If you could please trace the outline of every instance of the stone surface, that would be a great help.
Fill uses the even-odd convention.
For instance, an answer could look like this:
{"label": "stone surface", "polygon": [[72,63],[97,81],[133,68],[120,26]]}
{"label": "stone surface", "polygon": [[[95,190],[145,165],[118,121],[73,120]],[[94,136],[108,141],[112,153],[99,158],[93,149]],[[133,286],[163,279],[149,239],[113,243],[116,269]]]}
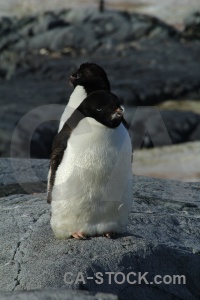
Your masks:
{"label": "stone surface", "polygon": [[109,294],[97,293],[92,293],[81,291],[72,291],[64,289],[58,289],[38,290],[34,291],[22,292],[4,293],[0,293],[0,300],[117,300],[118,298],[117,296]]}
{"label": "stone surface", "polygon": [[200,39],[200,8],[199,11],[194,12],[187,16],[186,20],[185,18],[185,23],[184,34],[188,37],[193,38]]}
{"label": "stone surface", "polygon": [[130,131],[132,138],[134,149],[143,148],[148,148],[183,143],[196,140],[200,140],[199,129],[200,115],[195,113],[186,111],[170,110],[161,110],[155,106],[150,107],[146,107],[128,108],[125,113],[125,117],[130,127]]}
{"label": "stone surface", "polygon": [[[7,21],[0,33],[1,40],[0,43],[0,50],[29,50],[45,48],[49,50],[57,50],[72,46],[76,49],[81,49],[90,53],[103,45],[113,49],[119,42],[126,41],[138,40],[152,36],[157,37],[165,36],[166,37],[177,37],[181,35],[174,28],[155,18],[149,16],[130,13],[107,11],[103,14],[94,9],[90,8],[85,10],[73,13],[78,16],[72,19],[70,10],[63,11],[55,13],[49,12],[43,14],[36,17],[26,17],[19,19],[14,17]],[[4,24],[4,16],[0,20]]]}
{"label": "stone surface", "polygon": [[[200,267],[200,231],[198,226],[200,209],[199,192],[199,183],[181,183],[176,181],[152,179],[143,177],[134,177],[134,200],[127,232],[115,239],[109,239],[102,237],[98,237],[85,240],[56,240],[50,228],[50,207],[46,202],[46,194],[22,195],[12,195],[0,199],[0,280],[1,297],[5,297],[3,292],[26,290],[60,288],[85,290],[95,293],[102,292],[118,295],[119,299],[131,299],[133,294],[136,299],[143,300],[148,293],[148,299],[198,299],[200,291],[199,286]],[[186,275],[186,284],[147,284],[143,280],[141,285],[137,284],[131,284],[126,281],[122,284],[117,284],[113,279],[110,285],[105,272],[122,272],[126,275],[131,272],[149,273],[145,276],[150,283],[156,275]],[[103,284],[97,284],[94,277],[97,272],[102,272]],[[66,272],[73,272],[73,283],[67,283],[68,279]],[[83,276],[80,281],[76,280],[78,272],[82,272]],[[116,280],[121,281],[120,274]]]}
{"label": "stone surface", "polygon": [[33,193],[44,192],[46,191],[46,186],[47,176],[49,165],[49,160],[39,160],[37,159],[33,160],[23,159],[25,160],[19,159],[13,159],[5,158],[0,160],[0,197],[15,194]]}
{"label": "stone surface", "polygon": [[[127,108],[129,115],[134,106],[147,106],[156,105],[169,99],[199,99],[200,71],[200,42],[196,40],[186,40],[181,33],[174,28],[153,17],[127,12],[107,11],[102,15],[92,8],[87,10],[65,10],[58,12],[48,12],[33,16],[26,16],[18,19],[14,17],[0,17],[0,25],[0,49],[0,99],[1,103],[0,120],[0,134],[2,141],[0,148],[0,156],[6,156],[44,158],[49,158],[50,154],[52,141],[57,129],[57,122],[69,98],[72,88],[66,85],[66,80],[80,64],[88,60],[100,64],[107,71],[113,90]],[[196,127],[198,116],[187,113],[171,112],[163,112],[162,117],[166,122],[168,133],[173,143],[185,142],[189,140],[188,131],[191,136],[191,140],[199,140],[200,129]],[[45,108],[41,105],[52,105],[53,103],[61,106],[52,113],[50,106]],[[159,128],[153,121],[155,134],[160,137]],[[12,138],[18,125],[18,140]],[[147,140],[142,146],[151,146],[151,141]],[[21,122],[28,113],[29,121]],[[146,120],[141,120],[142,128],[145,127]],[[159,137],[161,145],[170,144],[162,141]]]}
{"label": "stone surface", "polygon": [[[111,81],[112,91],[117,94],[126,107],[137,105],[154,105],[168,99],[189,97],[191,92],[198,100],[200,71],[199,62],[199,52],[200,46],[191,44],[183,45],[179,43],[168,43],[164,50],[158,43],[157,47],[149,42],[142,45],[143,50],[134,50],[129,47],[124,49],[125,52],[130,53],[129,60],[125,57],[118,57],[107,55],[95,58],[95,55],[90,57],[90,61],[95,61],[105,68]],[[66,104],[73,89],[66,84],[66,80],[75,69],[83,62],[88,61],[88,56],[81,56],[76,59],[63,57],[54,58],[50,56],[46,57],[42,56],[30,56],[23,60],[16,70],[16,76],[8,81],[4,79],[0,80],[0,100],[2,104],[0,114],[0,133],[2,140],[0,147],[0,156],[10,156],[10,146],[13,132],[17,124],[22,117],[33,109],[38,108],[37,113],[31,116],[31,120],[38,120],[37,125],[41,126],[34,135],[32,145],[39,140],[45,142],[40,146],[40,150],[35,150],[31,157],[36,157],[45,158],[49,157],[52,139],[57,129],[52,121],[46,125],[41,125],[46,116],[50,115],[48,107],[44,111],[39,105],[45,105],[56,104],[61,105],[57,112],[57,120],[59,119],[63,109],[62,105]],[[26,149],[25,141],[27,136],[26,132],[32,123],[27,123],[21,129],[20,135],[23,143],[18,150],[17,157],[23,156],[28,157],[22,153]],[[173,121],[168,125],[173,128]],[[127,67],[130,74],[126,77],[127,72]],[[187,141],[183,137],[182,142]]]}
{"label": "stone surface", "polygon": [[[0,17],[0,29],[0,100],[1,104],[0,119],[0,135],[2,142],[0,146],[0,156],[43,158],[49,158],[53,138],[56,134],[58,121],[72,91],[71,87],[66,84],[66,80],[80,64],[86,61],[93,61],[105,68],[111,83],[112,89],[127,108],[127,113],[132,117],[132,108],[136,106],[148,106],[157,105],[169,99],[183,100],[188,99],[200,100],[200,41],[191,39],[185,39],[183,34],[156,18],[127,12],[108,11],[102,14],[91,8],[83,11],[68,10],[48,12],[20,18]],[[199,115],[188,112],[164,111],[160,113],[166,128],[164,138],[162,124],[158,124],[158,120],[154,120],[148,107],[136,122],[140,124],[139,140],[134,143],[141,145],[141,139],[144,135],[143,130],[147,127],[151,127],[153,132],[154,145],[158,146],[199,140],[200,136]],[[152,147],[151,135],[144,138],[143,147]],[[57,109],[52,109],[52,104],[57,105]],[[138,134],[134,132],[136,139]]]}
{"label": "stone surface", "polygon": [[192,112],[200,114],[200,100],[195,100],[189,99],[187,100],[169,100],[162,103],[158,105],[159,109],[167,110],[192,111]]}

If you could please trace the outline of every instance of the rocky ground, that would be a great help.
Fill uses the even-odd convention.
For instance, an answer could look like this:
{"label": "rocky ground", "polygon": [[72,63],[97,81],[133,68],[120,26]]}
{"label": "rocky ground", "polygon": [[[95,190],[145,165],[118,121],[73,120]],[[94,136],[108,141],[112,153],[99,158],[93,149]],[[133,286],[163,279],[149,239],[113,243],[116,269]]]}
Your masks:
{"label": "rocky ground", "polygon": [[[0,101],[1,105],[0,116],[0,156],[48,158],[50,154],[52,141],[57,131],[57,123],[72,90],[68,83],[69,76],[82,62],[93,61],[103,66],[107,71],[112,87],[112,91],[117,94],[126,107],[126,118],[129,124],[135,149],[157,147],[200,140],[200,118],[199,114],[200,84],[200,50],[198,12],[189,17],[185,25],[185,29],[181,32],[157,19],[152,17],[130,13],[106,11],[102,14],[91,8],[86,10],[64,10],[19,18],[0,17]],[[143,151],[142,155],[148,155],[141,161],[147,161],[151,154]],[[151,174],[156,174],[155,170],[158,166],[156,161],[153,170],[153,164]],[[172,149],[172,162],[176,158]],[[197,174],[195,168],[192,177]],[[183,178],[178,174],[177,179]]]}
{"label": "rocky ground", "polygon": [[[0,99],[1,103],[0,120],[0,135],[2,140],[0,151],[0,156],[30,157],[29,140],[31,145],[31,157],[40,158],[48,158],[50,154],[52,141],[57,129],[57,122],[67,102],[72,89],[67,82],[70,75],[82,62],[91,61],[98,63],[106,69],[112,86],[112,91],[117,94],[126,107],[126,116],[131,128],[135,148],[169,145],[191,141],[196,141],[200,139],[199,123],[200,119],[198,112],[186,110],[181,111],[176,108],[170,110],[163,107],[153,107],[161,104],[169,99],[185,101],[189,99],[194,100],[198,103],[200,96],[200,42],[196,33],[198,26],[198,18],[194,16],[193,28],[187,24],[185,31],[181,32],[153,17],[132,13],[106,11],[102,14],[91,8],[86,10],[65,10],[58,12],[50,12],[39,15],[16,18],[1,17],[0,42]],[[29,119],[24,122],[23,116]],[[52,108],[51,104],[58,105]]]}
{"label": "rocky ground", "polygon": [[[126,233],[114,239],[109,239],[102,237],[88,239],[83,241],[73,240],[55,240],[49,224],[50,212],[49,206],[46,202],[46,195],[42,184],[36,195],[27,189],[26,183],[43,183],[48,168],[46,160],[22,160],[0,159],[0,183],[4,190],[9,190],[9,184],[15,185],[12,194],[6,197],[1,194],[0,239],[0,299],[35,299],[52,299],[56,300],[69,299],[108,299],[132,299],[133,295],[136,300],[151,299],[160,299],[167,300],[182,299],[187,300],[198,299],[200,294],[199,284],[200,244],[200,233],[198,224],[200,207],[199,196],[199,183],[181,183],[176,181],[153,179],[142,177],[134,177],[133,207],[130,216],[130,222]],[[147,279],[151,283],[155,275],[184,275],[186,279],[185,284],[147,284],[143,281],[141,285],[128,283],[118,284],[113,281],[110,285],[105,276],[103,284],[98,284],[87,277],[94,277],[95,272],[122,272],[126,275],[130,272],[148,272]],[[65,272],[72,272],[76,278],[77,272],[83,272],[85,281],[68,284],[64,281]],[[81,290],[77,293],[69,290]],[[28,290],[35,290],[37,291],[24,292]]]}

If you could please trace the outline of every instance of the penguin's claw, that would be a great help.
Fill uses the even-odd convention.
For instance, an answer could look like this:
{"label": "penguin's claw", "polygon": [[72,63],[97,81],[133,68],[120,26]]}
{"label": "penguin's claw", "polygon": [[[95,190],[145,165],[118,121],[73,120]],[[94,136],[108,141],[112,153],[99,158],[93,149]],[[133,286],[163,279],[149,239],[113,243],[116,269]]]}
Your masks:
{"label": "penguin's claw", "polygon": [[87,238],[83,233],[79,232],[76,232],[71,235],[71,236],[76,239],[87,239]]}
{"label": "penguin's claw", "polygon": [[110,232],[106,233],[102,236],[109,238],[110,240],[110,238],[114,238],[116,235],[116,233],[114,232]]}

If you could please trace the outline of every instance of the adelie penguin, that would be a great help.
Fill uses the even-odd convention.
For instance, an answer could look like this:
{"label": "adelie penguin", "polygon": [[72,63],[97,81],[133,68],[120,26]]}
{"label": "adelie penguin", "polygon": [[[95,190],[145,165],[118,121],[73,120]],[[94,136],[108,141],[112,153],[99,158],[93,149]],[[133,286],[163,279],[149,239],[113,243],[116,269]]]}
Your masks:
{"label": "adelie penguin", "polygon": [[[66,110],[61,119],[59,132],[55,138],[53,144],[48,182],[48,202],[51,202],[51,226],[54,233],[57,238],[68,238],[73,237],[79,239],[83,239],[90,236],[97,236],[104,235],[109,237],[116,233],[123,232],[126,228],[128,221],[128,215],[130,211],[133,199],[132,184],[132,167],[131,163],[132,149],[130,138],[123,116],[124,110],[121,106],[117,97],[110,92],[110,85],[105,72],[102,68],[94,64],[85,64],[80,67],[77,73],[72,79],[75,89],[70,98],[69,104],[74,107],[67,117]],[[92,75],[93,67],[101,72]],[[81,93],[76,93],[77,87]],[[80,73],[80,69],[86,71]],[[63,127],[61,124],[65,121]]]}

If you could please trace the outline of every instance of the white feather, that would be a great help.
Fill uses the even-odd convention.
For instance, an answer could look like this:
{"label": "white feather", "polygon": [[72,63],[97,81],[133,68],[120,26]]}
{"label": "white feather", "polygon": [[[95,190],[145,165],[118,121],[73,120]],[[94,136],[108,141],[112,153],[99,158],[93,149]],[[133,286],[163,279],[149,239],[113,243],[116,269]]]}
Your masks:
{"label": "white feather", "polygon": [[61,117],[60,123],[59,124],[59,128],[58,133],[61,130],[64,124],[69,118],[73,112],[81,103],[87,96],[87,94],[83,86],[77,86],[74,90],[70,97],[69,101]]}

